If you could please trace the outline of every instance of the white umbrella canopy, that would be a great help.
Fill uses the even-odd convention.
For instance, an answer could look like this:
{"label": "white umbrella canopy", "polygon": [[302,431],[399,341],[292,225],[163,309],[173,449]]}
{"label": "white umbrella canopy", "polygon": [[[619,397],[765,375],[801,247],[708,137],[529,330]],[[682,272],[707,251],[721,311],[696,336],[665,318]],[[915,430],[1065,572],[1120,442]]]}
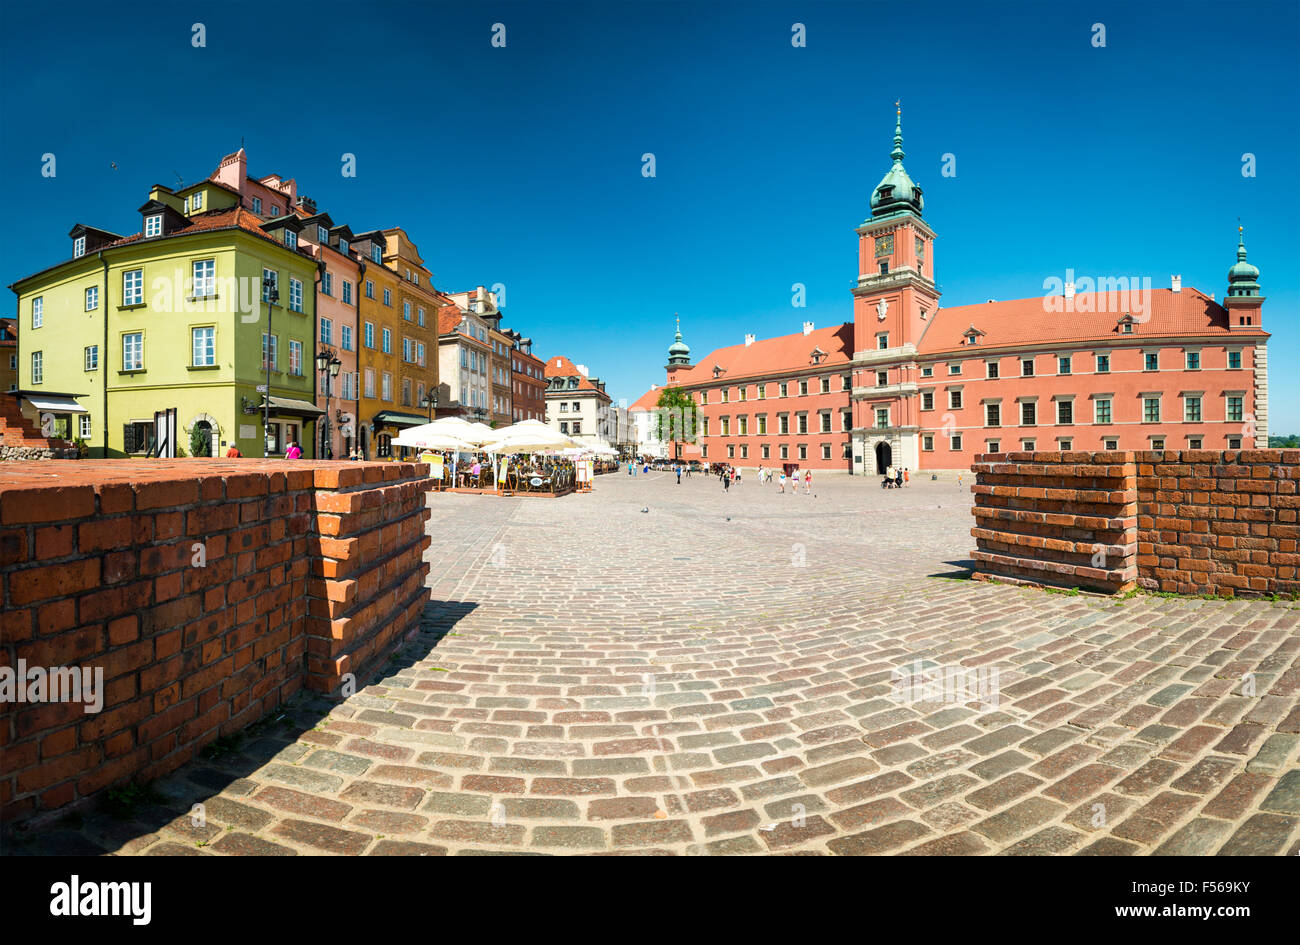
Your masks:
{"label": "white umbrella canopy", "polygon": [[394,445],[418,449],[468,451],[476,450],[476,446],[450,434],[437,431],[429,431],[424,427],[416,427],[405,431],[392,440]]}
{"label": "white umbrella canopy", "polygon": [[431,436],[436,434],[451,437],[461,441],[461,445],[453,448],[463,449],[479,447],[485,442],[496,437],[500,432],[481,423],[468,421],[458,417],[445,417],[424,425],[407,430],[402,436],[408,438],[415,434]]}
{"label": "white umbrella canopy", "polygon": [[497,437],[482,444],[485,450],[494,453],[525,452],[540,452],[544,450],[560,450],[582,446],[569,437],[541,424],[541,427],[519,431],[512,427],[497,432]]}

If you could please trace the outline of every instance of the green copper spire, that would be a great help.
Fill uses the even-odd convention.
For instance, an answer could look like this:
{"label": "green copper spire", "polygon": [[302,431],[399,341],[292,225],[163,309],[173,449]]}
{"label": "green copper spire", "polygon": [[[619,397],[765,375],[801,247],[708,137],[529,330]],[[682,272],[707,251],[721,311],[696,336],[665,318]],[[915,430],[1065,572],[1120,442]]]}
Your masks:
{"label": "green copper spire", "polygon": [[896,102],[896,126],[894,138],[894,147],[891,156],[892,160],[896,163],[901,163],[905,156],[902,146],[903,142],[901,128],[901,100]]}
{"label": "green copper spire", "polygon": [[905,156],[901,127],[901,101],[896,101],[896,124],[891,154],[892,166],[873,193],[870,202],[872,219],[906,213],[912,213],[920,217],[924,207],[921,188],[915,184],[905,170],[902,162]]}
{"label": "green copper spire", "polygon": [[1229,285],[1227,297],[1258,296],[1260,288],[1258,283],[1259,269],[1247,261],[1247,252],[1244,243],[1244,228],[1239,225],[1239,243],[1237,251],[1237,263],[1230,268],[1228,276]]}
{"label": "green copper spire", "polygon": [[682,340],[682,335],[680,329],[680,319],[675,312],[676,326],[675,340],[668,350],[669,356],[668,361],[669,365],[686,365],[690,363],[690,348]]}

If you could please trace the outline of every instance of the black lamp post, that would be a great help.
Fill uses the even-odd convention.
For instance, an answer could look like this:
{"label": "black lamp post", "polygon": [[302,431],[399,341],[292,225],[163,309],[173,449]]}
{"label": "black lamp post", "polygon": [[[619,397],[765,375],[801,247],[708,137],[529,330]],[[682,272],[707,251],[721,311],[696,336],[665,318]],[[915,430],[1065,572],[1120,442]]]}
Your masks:
{"label": "black lamp post", "polygon": [[272,325],[273,306],[278,300],[278,291],[277,280],[264,276],[263,283],[263,292],[268,308],[268,323],[265,347],[266,371],[266,390],[264,396],[264,457],[269,456],[269,417],[271,374],[272,363],[275,352],[272,347],[273,342]]}
{"label": "black lamp post", "polygon": [[438,392],[436,388],[427,391],[422,406],[428,407],[430,423],[433,421],[434,413],[438,404]]}
{"label": "black lamp post", "polygon": [[330,441],[329,402],[333,379],[338,376],[341,366],[341,361],[327,350],[321,350],[316,357],[316,361],[318,374],[325,378],[325,392],[326,398],[325,413],[322,419],[324,424],[322,434],[323,449],[322,450],[323,458],[332,459],[332,445]]}

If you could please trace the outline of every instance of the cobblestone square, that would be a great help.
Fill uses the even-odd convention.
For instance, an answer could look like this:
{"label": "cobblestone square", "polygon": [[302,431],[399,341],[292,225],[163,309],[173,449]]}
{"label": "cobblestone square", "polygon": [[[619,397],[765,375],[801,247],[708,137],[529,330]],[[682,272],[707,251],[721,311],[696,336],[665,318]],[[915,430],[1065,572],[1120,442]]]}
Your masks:
{"label": "cobblestone square", "polygon": [[552,499],[432,494],[430,604],[421,631],[370,684],[342,702],[300,694],[283,714],[163,781],[126,818],[91,813],[17,844],[32,852],[388,854],[572,853],[765,854],[1294,854],[1300,851],[1300,606],[1292,601],[1225,601],[1149,596],[1110,599],[970,581],[970,481],[916,479],[905,490],[880,490],[879,480],[820,475],[810,496],[750,480],[725,493],[716,478],[619,474],[597,477],[594,493]]}

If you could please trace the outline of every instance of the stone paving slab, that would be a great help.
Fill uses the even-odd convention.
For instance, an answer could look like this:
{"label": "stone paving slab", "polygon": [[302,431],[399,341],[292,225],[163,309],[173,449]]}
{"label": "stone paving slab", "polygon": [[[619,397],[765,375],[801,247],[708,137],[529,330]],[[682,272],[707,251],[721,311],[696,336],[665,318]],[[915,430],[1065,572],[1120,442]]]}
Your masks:
{"label": "stone paving slab", "polygon": [[1291,601],[1213,601],[1142,596],[1116,600],[968,581],[970,495],[950,480],[918,479],[902,491],[881,491],[875,479],[820,476],[814,496],[789,495],[751,481],[725,494],[716,479],[615,475],[597,478],[594,492],[545,503],[484,496],[431,494],[430,604],[421,633],[370,685],[343,702],[302,695],[240,742],[153,785],[152,803],[122,818],[93,812],[14,843],[12,852],[257,855],[316,854],[471,855],[486,853],[744,855],[776,853],[966,855],[1296,854],[1300,848],[1300,607]]}

